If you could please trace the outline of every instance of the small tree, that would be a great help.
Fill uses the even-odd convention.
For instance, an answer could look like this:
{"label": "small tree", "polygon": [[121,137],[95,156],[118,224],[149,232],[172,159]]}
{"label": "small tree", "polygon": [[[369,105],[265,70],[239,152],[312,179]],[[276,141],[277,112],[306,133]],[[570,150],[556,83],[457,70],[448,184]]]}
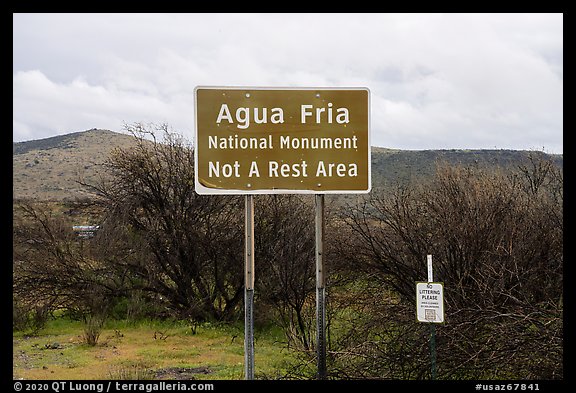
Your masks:
{"label": "small tree", "polygon": [[[107,263],[126,270],[132,278],[133,288],[153,293],[179,318],[230,320],[238,316],[238,307],[243,297],[243,234],[243,217],[237,197],[200,196],[194,192],[194,152],[179,135],[169,131],[166,124],[153,128],[141,124],[127,125],[126,130],[135,136],[135,145],[129,149],[116,149],[105,165],[111,180],[90,187],[99,195],[106,214],[101,237],[121,239],[112,243],[108,250]],[[156,140],[157,133],[163,133],[162,142]]]}

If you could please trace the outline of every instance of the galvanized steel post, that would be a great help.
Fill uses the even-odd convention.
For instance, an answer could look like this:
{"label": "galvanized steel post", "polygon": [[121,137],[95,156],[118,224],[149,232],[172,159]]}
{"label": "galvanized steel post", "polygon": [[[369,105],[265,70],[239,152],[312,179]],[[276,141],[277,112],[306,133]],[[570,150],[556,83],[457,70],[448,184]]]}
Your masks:
{"label": "galvanized steel post", "polygon": [[254,379],[254,328],[253,313],[254,291],[254,214],[253,195],[246,195],[245,202],[245,337],[244,344],[245,366],[245,379],[250,380]]}
{"label": "galvanized steel post", "polygon": [[326,339],[325,335],[326,331],[325,289],[325,280],[323,260],[324,224],[324,194],[316,194],[315,199],[315,210],[316,208],[315,221],[316,249],[316,307],[317,329],[317,364],[318,370],[317,379],[326,379],[327,374],[326,365]]}
{"label": "galvanized steel post", "polygon": [[[430,348],[431,370],[431,379],[434,380],[436,379],[436,327],[433,321],[430,325]],[[427,257],[428,282],[434,282],[433,276],[432,255],[428,254]]]}

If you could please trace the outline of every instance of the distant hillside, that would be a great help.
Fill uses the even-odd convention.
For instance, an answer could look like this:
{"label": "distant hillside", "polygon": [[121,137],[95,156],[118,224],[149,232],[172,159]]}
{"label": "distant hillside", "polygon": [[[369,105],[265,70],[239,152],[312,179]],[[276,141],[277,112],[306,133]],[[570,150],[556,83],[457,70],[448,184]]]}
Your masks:
{"label": "distant hillside", "polygon": [[42,200],[73,200],[88,195],[76,181],[80,179],[93,182],[97,180],[102,173],[101,165],[115,147],[127,147],[134,143],[134,138],[129,135],[98,129],[79,132],[37,140],[13,143],[13,199],[30,198]]}
{"label": "distant hillside", "polygon": [[551,155],[541,152],[518,150],[425,150],[420,151],[387,149],[372,147],[372,176],[373,188],[375,188],[398,181],[408,181],[424,177],[428,177],[434,174],[436,163],[443,162],[455,165],[472,166],[482,168],[492,168],[499,167],[505,169],[514,169],[527,160],[530,154],[534,154],[551,158],[558,166],[563,167],[563,155]]}
{"label": "distant hillside", "polygon": [[[72,200],[87,196],[86,192],[75,181],[79,179],[89,182],[95,182],[104,174],[100,165],[107,159],[114,147],[128,147],[135,142],[132,136],[107,130],[93,129],[44,139],[13,143],[13,195],[14,199],[31,198],[42,200]],[[500,150],[424,150],[420,151],[400,150],[372,147],[372,179],[373,189],[384,187],[397,181],[408,181],[430,176],[434,173],[436,162],[443,161],[453,164],[473,165],[483,167],[515,167],[528,157],[530,151]],[[551,155],[550,157],[562,167],[563,155]]]}

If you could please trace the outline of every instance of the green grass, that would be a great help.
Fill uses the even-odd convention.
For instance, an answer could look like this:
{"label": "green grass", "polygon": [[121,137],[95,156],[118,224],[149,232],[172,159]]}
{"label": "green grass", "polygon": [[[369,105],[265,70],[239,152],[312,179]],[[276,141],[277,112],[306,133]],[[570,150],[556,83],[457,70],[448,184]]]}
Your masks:
{"label": "green grass", "polygon": [[[13,332],[13,378],[38,379],[167,379],[184,378],[207,379],[244,379],[243,324],[221,325],[208,323],[198,326],[194,335],[190,326],[183,322],[146,320],[138,322],[110,321],[104,325],[97,346],[88,346],[82,339],[84,323],[63,318],[58,318],[48,322],[45,328],[32,337],[22,332]],[[273,378],[282,376],[296,358],[294,353],[286,348],[281,331],[276,328],[262,328],[255,330],[255,377]]]}

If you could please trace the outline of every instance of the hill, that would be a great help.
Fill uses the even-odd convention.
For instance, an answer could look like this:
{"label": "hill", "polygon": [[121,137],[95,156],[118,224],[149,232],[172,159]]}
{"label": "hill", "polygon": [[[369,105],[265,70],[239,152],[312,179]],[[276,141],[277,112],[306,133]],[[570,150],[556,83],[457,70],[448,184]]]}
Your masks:
{"label": "hill", "polygon": [[74,200],[88,195],[84,189],[76,182],[80,179],[89,182],[95,182],[103,173],[101,165],[115,147],[128,147],[135,142],[132,136],[101,129],[94,129],[44,139],[13,143],[13,199],[28,198],[42,200]]}
{"label": "hill", "polygon": [[[62,201],[83,198],[89,194],[75,181],[81,179],[87,182],[96,182],[103,173],[101,166],[115,147],[128,147],[135,142],[132,136],[107,130],[94,129],[44,139],[13,143],[13,199],[27,198]],[[401,150],[372,147],[372,181],[374,189],[399,181],[408,181],[430,176],[434,173],[436,162],[443,161],[454,164],[472,165],[483,167],[515,167],[528,157],[531,151],[502,150]],[[548,155],[562,167],[563,155]],[[546,155],[539,151],[537,154]]]}
{"label": "hill", "polygon": [[372,176],[373,188],[378,188],[399,181],[404,182],[434,175],[436,163],[445,162],[455,165],[471,166],[482,168],[493,168],[512,169],[526,161],[531,154],[548,157],[561,167],[563,166],[563,155],[552,155],[537,151],[515,150],[471,150],[467,149],[435,150],[423,150],[417,151],[388,149],[372,147]]}

